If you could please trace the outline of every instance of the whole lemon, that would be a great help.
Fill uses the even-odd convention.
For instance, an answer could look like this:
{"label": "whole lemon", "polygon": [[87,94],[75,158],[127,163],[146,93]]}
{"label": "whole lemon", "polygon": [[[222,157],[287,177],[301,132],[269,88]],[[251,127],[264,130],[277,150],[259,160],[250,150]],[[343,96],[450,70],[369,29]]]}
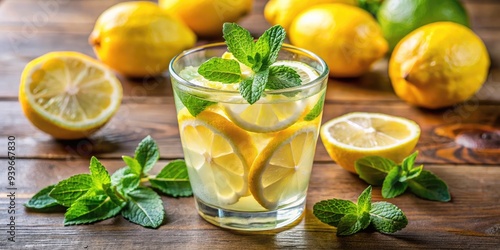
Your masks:
{"label": "whole lemon", "polygon": [[317,54],[326,61],[330,69],[330,75],[334,77],[356,77],[361,75],[368,71],[373,63],[383,57],[388,49],[388,45],[386,41],[383,37],[380,28],[373,17],[366,11],[356,7],[344,4],[326,4],[316,5],[302,12],[295,18],[290,27],[289,36],[291,43],[295,45],[309,50]]}
{"label": "whole lemon", "polygon": [[90,36],[89,41],[100,60],[123,75],[131,77],[139,77],[159,75],[168,68],[169,62],[175,55],[188,48],[194,46],[196,39],[195,34],[184,24],[170,15],[152,2],[139,1],[137,2],[126,2],[117,4],[106,10],[100,15]]}
{"label": "whole lemon", "polygon": [[253,0],[159,0],[159,5],[168,12],[184,21],[198,36],[207,37],[212,37],[221,36],[223,23],[228,22],[235,22],[250,12],[253,6]]}
{"label": "whole lemon", "polygon": [[398,42],[405,36],[417,28],[429,23],[441,21],[450,21],[462,24],[468,26],[469,22],[468,16],[465,9],[458,0],[409,0],[405,1],[397,0],[384,0],[377,14],[377,18],[381,26],[384,36],[389,43],[390,50],[392,51]]}
{"label": "whole lemon", "polygon": [[389,61],[389,74],[394,90],[399,97],[407,102],[417,106],[433,109],[450,106],[466,100],[475,94],[481,87],[487,77],[490,61],[487,50],[482,40],[467,27],[451,22],[437,22],[420,27],[401,40],[397,45]]}
{"label": "whole lemon", "polygon": [[311,0],[307,1],[301,0],[270,0],[265,6],[264,11],[264,15],[267,21],[273,25],[279,24],[280,25],[287,30],[295,17],[301,12],[310,7],[318,4],[331,3],[343,3],[353,5],[357,5],[357,0]]}

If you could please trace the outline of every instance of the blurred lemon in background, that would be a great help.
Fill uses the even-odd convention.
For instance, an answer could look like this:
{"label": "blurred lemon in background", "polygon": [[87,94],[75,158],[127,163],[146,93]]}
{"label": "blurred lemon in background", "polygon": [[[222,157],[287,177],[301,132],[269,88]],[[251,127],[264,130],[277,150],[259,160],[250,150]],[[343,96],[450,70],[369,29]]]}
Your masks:
{"label": "blurred lemon in background", "polygon": [[92,32],[89,38],[89,42],[93,47],[99,59],[112,68],[125,76],[134,77],[154,76],[160,74],[167,69],[170,61],[174,56],[184,50],[193,46],[196,41],[196,36],[187,26],[167,13],[157,5],[151,2],[140,1],[136,2],[126,2],[115,5],[103,12],[98,19]]}
{"label": "blurred lemon in background", "polygon": [[52,52],[35,59],[26,65],[22,73],[19,94],[19,98],[24,114],[36,127],[58,139],[77,139],[86,137],[105,125],[118,109],[122,99],[122,86],[111,70],[98,61],[86,55],[75,52]]}
{"label": "blurred lemon in background", "polygon": [[404,1],[398,0],[384,0],[377,14],[377,18],[382,28],[384,36],[389,41],[389,46],[391,51],[402,38],[417,28],[430,23],[440,21],[452,21],[467,26],[469,25],[469,20],[466,11],[462,5],[458,0],[408,0]]}
{"label": "blurred lemon in background", "polygon": [[344,4],[326,4],[316,5],[300,13],[293,21],[290,27],[289,36],[291,43],[295,45],[309,50],[317,54],[326,61],[330,69],[330,75],[334,77],[356,77],[361,75],[370,70],[370,66],[376,61],[383,57],[388,49],[387,43],[383,36],[380,28],[373,17],[368,12],[356,7]]}
{"label": "blurred lemon in background", "polygon": [[312,0],[308,1],[300,0],[270,0],[265,6],[264,15],[267,21],[273,25],[279,24],[288,31],[289,27],[293,20],[299,13],[303,11],[309,7],[319,4],[330,3],[343,3],[353,5],[357,5],[357,0]]}
{"label": "blurred lemon in background", "polygon": [[159,5],[168,12],[182,20],[185,23],[199,36],[204,37],[214,37],[222,35],[222,26],[224,22],[235,22],[250,12],[253,6],[253,0],[159,0]]}
{"label": "blurred lemon in background", "polygon": [[420,27],[401,40],[395,48],[389,63],[389,73],[392,84],[397,95],[404,100],[414,105],[432,109],[450,106],[468,99],[478,91],[487,78],[490,61],[487,50],[482,40],[467,27],[451,22],[437,22]]}

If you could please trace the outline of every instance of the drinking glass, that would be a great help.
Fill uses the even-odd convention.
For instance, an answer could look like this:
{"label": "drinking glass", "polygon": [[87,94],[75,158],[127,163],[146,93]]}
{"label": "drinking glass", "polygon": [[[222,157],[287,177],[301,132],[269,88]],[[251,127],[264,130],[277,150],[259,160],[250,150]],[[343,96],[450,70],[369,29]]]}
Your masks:
{"label": "drinking glass", "polygon": [[[295,69],[303,81],[300,86],[274,90],[265,90],[259,100],[251,105],[243,98],[238,90],[238,84],[225,84],[206,80],[197,73],[197,68],[204,62],[213,57],[233,58],[224,43],[216,43],[202,46],[183,52],[172,59],[169,69],[173,88],[181,141],[197,211],[205,220],[220,227],[250,231],[274,229],[290,224],[300,218],[305,208],[306,196],[311,173],[322,113],[329,69],[322,59],[309,51],[285,44],[280,51],[277,61],[273,66],[285,65]],[[241,64],[242,73],[252,78],[252,70]]]}

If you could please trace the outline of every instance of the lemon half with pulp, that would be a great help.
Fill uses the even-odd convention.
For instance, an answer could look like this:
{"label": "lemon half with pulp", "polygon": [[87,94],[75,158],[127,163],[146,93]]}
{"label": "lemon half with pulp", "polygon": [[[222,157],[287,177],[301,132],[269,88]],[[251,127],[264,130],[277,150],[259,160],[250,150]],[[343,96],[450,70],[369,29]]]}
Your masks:
{"label": "lemon half with pulp", "polygon": [[356,173],[354,165],[356,160],[362,157],[374,155],[388,158],[396,162],[400,162],[412,152],[420,136],[420,128],[418,124],[413,121],[404,118],[377,113],[370,113],[354,112],[332,119],[321,126],[320,135],[324,145],[331,158],[336,161],[338,165],[351,172]]}
{"label": "lemon half with pulp", "polygon": [[122,88],[121,84],[112,71],[93,58],[76,52],[51,52],[36,59],[27,64],[22,74],[19,95],[19,99],[25,115],[36,127],[58,139],[76,139],[86,137],[100,128],[113,116],[118,109],[122,99]]}

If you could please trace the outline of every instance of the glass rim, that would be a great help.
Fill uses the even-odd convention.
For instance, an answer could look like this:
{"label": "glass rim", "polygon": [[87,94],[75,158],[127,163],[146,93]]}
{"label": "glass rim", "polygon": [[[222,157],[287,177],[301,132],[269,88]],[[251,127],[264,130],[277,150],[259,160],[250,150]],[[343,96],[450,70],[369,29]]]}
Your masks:
{"label": "glass rim", "polygon": [[[213,92],[231,94],[240,94],[239,90],[228,90],[216,89],[198,85],[186,80],[179,75],[174,69],[174,63],[180,59],[193,53],[212,48],[221,47],[227,47],[226,42],[218,42],[198,46],[188,50],[182,52],[173,57],[169,64],[169,73],[171,77],[175,78],[178,84],[182,85],[190,89],[203,92]],[[318,76],[310,81],[299,86],[292,87],[283,89],[273,90],[266,90],[262,93],[269,94],[280,94],[297,91],[314,87],[314,86],[322,84],[323,80],[329,76],[329,70],[328,66],[324,60],[314,53],[308,50],[297,47],[290,44],[284,43],[281,49],[285,49],[292,52],[299,52],[308,56],[319,63],[324,70]]]}

